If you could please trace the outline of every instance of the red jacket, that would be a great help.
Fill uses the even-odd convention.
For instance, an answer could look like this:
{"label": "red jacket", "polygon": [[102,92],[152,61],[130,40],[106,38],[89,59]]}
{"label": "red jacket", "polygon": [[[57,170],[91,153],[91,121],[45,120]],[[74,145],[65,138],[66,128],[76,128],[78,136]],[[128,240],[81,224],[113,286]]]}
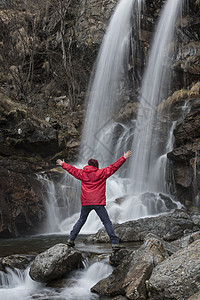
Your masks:
{"label": "red jacket", "polygon": [[105,194],[106,188],[106,179],[116,172],[121,166],[124,163],[126,159],[122,156],[122,157],[108,167],[100,169],[96,168],[97,167],[87,165],[82,169],[77,169],[77,168],[66,163],[62,163],[62,168],[69,172],[72,175],[76,178],[80,180],[81,180],[81,203],[83,206],[88,205],[106,205],[106,198]]}

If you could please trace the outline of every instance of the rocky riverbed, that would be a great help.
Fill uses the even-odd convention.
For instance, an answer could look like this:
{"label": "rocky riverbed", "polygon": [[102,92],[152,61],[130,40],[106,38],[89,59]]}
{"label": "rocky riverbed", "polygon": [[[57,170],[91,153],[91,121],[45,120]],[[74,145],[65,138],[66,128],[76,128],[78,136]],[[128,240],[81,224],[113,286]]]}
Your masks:
{"label": "rocky riverbed", "polygon": [[[117,251],[104,251],[102,247],[101,253],[93,251],[74,248],[68,248],[65,243],[58,243],[37,255],[17,255],[1,257],[1,272],[8,272],[9,269],[15,270],[20,269],[30,268],[29,275],[37,282],[41,282],[46,285],[54,288],[58,286],[67,284],[75,269],[85,268],[84,261],[96,257],[96,261],[101,261],[107,257],[109,258],[109,263],[113,269],[109,276],[108,275],[90,287],[92,294],[89,296],[96,295],[105,296],[114,299],[150,299],[154,300],[165,299],[198,299],[200,291],[199,275],[199,262],[200,258],[199,254],[200,240],[200,216],[188,213],[181,210],[175,210],[177,211],[156,217],[140,219],[136,221],[132,221],[116,226],[121,242],[125,247]],[[86,239],[86,246],[92,242],[96,245],[101,242],[107,243],[102,229],[97,234],[90,236]],[[132,241],[140,241],[141,245],[134,249],[130,246]],[[128,239],[130,243],[125,243]],[[68,278],[67,282],[64,278]]]}

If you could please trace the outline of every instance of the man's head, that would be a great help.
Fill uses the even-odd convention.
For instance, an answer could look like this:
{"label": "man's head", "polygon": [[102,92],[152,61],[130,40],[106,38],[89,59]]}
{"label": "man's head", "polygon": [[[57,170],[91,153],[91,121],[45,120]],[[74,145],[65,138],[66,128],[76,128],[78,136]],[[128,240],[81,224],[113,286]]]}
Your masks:
{"label": "man's head", "polygon": [[88,165],[93,166],[97,168],[99,168],[99,164],[97,160],[93,159],[91,159],[88,161]]}

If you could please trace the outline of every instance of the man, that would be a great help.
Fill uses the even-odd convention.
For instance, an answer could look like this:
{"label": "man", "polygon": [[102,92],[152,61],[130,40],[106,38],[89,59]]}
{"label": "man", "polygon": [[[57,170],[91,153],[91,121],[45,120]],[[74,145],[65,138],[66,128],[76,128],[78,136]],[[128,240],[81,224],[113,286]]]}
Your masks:
{"label": "man", "polygon": [[119,240],[114,231],[111,221],[105,208],[106,202],[106,198],[105,194],[106,188],[106,179],[116,172],[122,165],[131,155],[131,151],[130,150],[127,152],[115,162],[108,167],[99,169],[98,161],[94,159],[90,159],[87,166],[82,169],[78,169],[75,167],[68,164],[63,160],[59,159],[57,161],[57,165],[59,165],[69,173],[81,181],[81,201],[82,207],[80,216],[78,220],[75,224],[70,234],[69,239],[66,244],[69,246],[74,247],[75,245],[74,241],[86,221],[90,211],[94,209],[101,220],[110,238],[112,245],[113,250],[116,250],[120,248],[119,244]]}

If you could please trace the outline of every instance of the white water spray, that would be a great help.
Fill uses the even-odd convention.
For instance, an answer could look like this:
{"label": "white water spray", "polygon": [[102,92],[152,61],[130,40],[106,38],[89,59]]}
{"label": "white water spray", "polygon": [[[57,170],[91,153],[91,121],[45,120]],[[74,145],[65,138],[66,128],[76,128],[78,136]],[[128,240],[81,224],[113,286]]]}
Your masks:
{"label": "white water spray", "polygon": [[26,270],[15,269],[13,270],[9,268],[6,268],[6,273],[0,271],[0,299],[9,300],[18,299],[22,300],[29,299],[30,295],[36,291],[41,287],[41,284],[34,281],[30,278],[29,273],[29,268],[30,270],[29,266]]}
{"label": "white water spray", "polygon": [[112,273],[112,267],[105,260],[100,262],[91,262],[85,263],[85,269],[75,271],[71,273],[70,280],[70,286],[63,287],[62,289],[53,289],[46,287],[46,285],[32,280],[29,275],[29,267],[25,270],[13,269],[7,268],[7,273],[0,271],[0,299],[5,300],[9,300],[18,299],[22,300],[35,299],[48,299],[85,300],[90,300],[99,299],[98,295],[90,292],[91,287],[95,285],[99,281],[104,278],[108,276]]}
{"label": "white water spray", "polygon": [[79,212],[81,204],[80,203],[80,182],[67,173],[68,172],[63,171],[63,175],[61,175],[59,183],[55,184],[55,182],[49,178],[46,174],[42,174],[38,175],[38,180],[42,181],[43,187],[43,197],[47,215],[46,222],[43,227],[41,231],[46,233],[50,233],[54,232],[55,233],[62,232],[69,233],[72,225],[77,219],[77,212]]}

